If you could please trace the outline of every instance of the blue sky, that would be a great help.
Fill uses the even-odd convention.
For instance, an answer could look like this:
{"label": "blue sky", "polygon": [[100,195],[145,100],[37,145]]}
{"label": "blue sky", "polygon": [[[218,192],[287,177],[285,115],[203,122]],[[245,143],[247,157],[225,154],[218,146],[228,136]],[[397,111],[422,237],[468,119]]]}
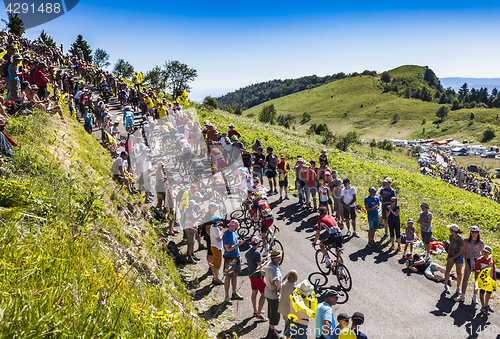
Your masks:
{"label": "blue sky", "polygon": [[421,1],[410,3],[398,1],[358,1],[354,3],[333,1],[182,1],[113,1],[80,0],[79,4],[67,14],[55,20],[27,31],[26,37],[37,38],[42,28],[66,49],[81,33],[93,49],[103,48],[110,54],[112,65],[119,57],[127,60],[138,70],[146,71],[169,60],[178,60],[196,69],[198,76],[192,86],[191,99],[200,101],[207,95],[218,96],[235,89],[257,82],[316,74],[320,76],[340,72],[350,72],[368,70],[384,71],[405,64],[427,65],[433,69],[439,77],[474,77],[491,78],[500,77],[498,33],[500,29],[500,1]]}

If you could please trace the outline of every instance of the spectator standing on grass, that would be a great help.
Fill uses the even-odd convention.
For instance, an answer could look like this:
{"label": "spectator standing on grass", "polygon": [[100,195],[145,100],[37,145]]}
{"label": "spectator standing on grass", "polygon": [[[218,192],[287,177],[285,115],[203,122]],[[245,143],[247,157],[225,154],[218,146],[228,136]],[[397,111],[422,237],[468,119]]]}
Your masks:
{"label": "spectator standing on grass", "polygon": [[[483,269],[487,268],[491,268],[491,278],[496,281],[497,279],[496,274],[495,263],[493,257],[491,256],[492,252],[492,248],[489,246],[485,246],[484,248],[482,257],[478,258],[475,269],[476,274],[479,275]],[[481,289],[480,291],[481,311],[482,313],[487,315],[493,311],[489,305],[489,301],[492,294],[492,291],[486,291]]]}
{"label": "spectator standing on grass", "polygon": [[278,311],[280,297],[282,284],[282,278],[279,264],[282,258],[282,252],[275,248],[270,253],[271,262],[265,267],[264,267],[262,272],[266,281],[265,296],[267,300],[268,304],[269,328],[266,339],[272,339],[281,338],[275,327],[279,324],[280,318]]}
{"label": "spectator standing on grass", "polygon": [[280,159],[280,161],[277,166],[277,170],[279,177],[280,198],[279,201],[280,203],[283,199],[282,193],[284,189],[285,195],[285,200],[289,200],[287,191],[288,183],[288,173],[290,170],[290,166],[286,160],[285,154],[281,154]]}
{"label": "spectator standing on grass", "polygon": [[319,157],[319,162],[321,165],[322,161],[327,167],[329,164],[328,160],[327,155],[326,156],[327,151],[326,149],[322,149],[321,151],[321,155]]}
{"label": "spectator standing on grass", "polygon": [[[251,240],[251,248],[244,254],[247,262],[250,282],[252,291],[251,298],[253,309],[253,316],[261,320],[265,321],[269,320],[264,315],[263,308],[265,300],[265,291],[266,283],[263,275],[260,270],[267,261],[267,258],[263,260],[260,252],[258,249],[258,245],[263,241],[258,237],[253,237]],[[257,294],[260,293],[260,298],[257,304]]]}
{"label": "spectator standing on grass", "polygon": [[[211,267],[213,276],[212,285],[223,285],[224,283],[219,277],[219,273],[222,262],[222,246],[223,248],[222,238],[223,234],[227,231],[227,228],[221,228],[222,217],[215,215],[212,218],[212,224],[210,228],[210,236],[211,250],[212,256]],[[210,205],[209,208],[210,211]]]}
{"label": "spectator standing on grass", "polygon": [[429,207],[428,203],[424,202],[421,206],[422,211],[418,220],[416,222],[420,224],[421,232],[421,237],[424,244],[424,259],[427,261],[430,257],[430,243],[432,235],[432,213],[429,212]]}
{"label": "spectator standing on grass", "polygon": [[[460,284],[462,280],[462,268],[464,261],[463,253],[464,249],[464,238],[460,235],[462,232],[458,225],[454,224],[448,226],[450,231],[449,244],[445,277],[445,282],[447,281],[450,276],[451,270],[455,264],[456,265],[457,285],[456,294],[460,294]],[[445,284],[445,291],[447,294],[451,293],[449,286]]]}
{"label": "spectator standing on grass", "polygon": [[375,233],[379,226],[379,219],[378,210],[380,206],[380,199],[376,195],[376,190],[373,186],[369,190],[369,195],[364,200],[365,209],[367,210],[367,217],[369,226],[368,237],[368,242],[367,247],[374,247],[375,245],[374,237]]}
{"label": "spectator standing on grass", "polygon": [[327,290],[325,293],[325,301],[317,306],[315,314],[316,327],[315,328],[315,338],[324,339],[330,338],[331,335],[335,327],[334,314],[333,316],[332,306],[336,304],[340,295],[334,290]]}
{"label": "spectator standing on grass", "polygon": [[234,136],[238,137],[236,138],[241,138],[241,134],[234,128],[234,124],[230,123],[232,124],[229,124],[228,136],[230,139]]}
{"label": "spectator standing on grass", "polygon": [[[267,170],[266,175],[269,181],[269,185],[270,189],[269,194],[277,194],[277,184],[276,180],[277,172],[277,166],[279,161],[277,157],[273,152],[273,148],[271,147],[267,147],[267,151],[268,155],[266,156],[265,163],[267,166]],[[273,189],[274,186],[274,191]]]}
{"label": "spectator standing on grass", "polygon": [[[477,259],[482,255],[484,248],[484,241],[480,239],[480,231],[478,226],[472,226],[471,228],[469,237],[465,241],[464,246],[465,268],[463,277],[462,288],[462,294],[455,299],[455,301],[464,302],[469,279],[471,273],[475,271],[476,263]],[[474,283],[473,290],[472,303],[475,304],[477,303],[477,290]],[[473,280],[476,281],[477,279],[477,274]]]}
{"label": "spectator standing on grass", "polygon": [[395,246],[395,237],[396,237],[398,245],[396,252],[397,253],[401,251],[401,237],[400,230],[401,228],[399,212],[400,214],[400,208],[397,204],[397,198],[392,196],[391,200],[391,204],[388,205],[385,212],[387,215],[388,224],[390,232],[390,236],[391,246],[388,251],[394,250]]}
{"label": "spectator standing on grass", "polygon": [[[222,237],[224,250],[224,271],[225,279],[224,283],[225,295],[225,302],[230,305],[234,302],[231,300],[243,300],[243,297],[237,293],[237,277],[241,270],[241,262],[239,246],[243,245],[246,241],[238,239],[236,231],[240,226],[238,221],[233,219],[228,224],[228,230],[224,232]],[[229,290],[231,284],[232,286],[232,296],[229,298]]]}
{"label": "spectator standing on grass", "polygon": [[395,191],[391,186],[392,180],[389,176],[384,179],[384,186],[379,188],[377,195],[379,195],[379,197],[382,203],[382,209],[383,213],[382,214],[384,225],[385,233],[381,238],[382,241],[388,237],[388,225],[387,214],[385,213],[384,212],[390,203],[392,197],[396,197],[396,193]]}
{"label": "spectator standing on grass", "polygon": [[341,203],[343,206],[344,217],[346,221],[347,230],[346,236],[349,236],[351,234],[350,230],[350,222],[352,222],[353,233],[352,234],[355,237],[359,237],[356,231],[356,207],[355,203],[357,198],[356,189],[350,186],[350,179],[346,177],[343,181],[344,188],[341,194]]}

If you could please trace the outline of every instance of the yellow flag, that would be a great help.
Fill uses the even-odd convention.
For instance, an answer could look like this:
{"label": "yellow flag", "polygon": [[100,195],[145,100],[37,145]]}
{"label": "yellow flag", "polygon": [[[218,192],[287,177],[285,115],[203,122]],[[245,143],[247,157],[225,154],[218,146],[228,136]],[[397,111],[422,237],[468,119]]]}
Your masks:
{"label": "yellow flag", "polygon": [[59,102],[62,102],[60,103],[64,102],[64,100],[68,94],[69,93],[64,93],[61,97],[60,95]]}
{"label": "yellow flag", "polygon": [[296,288],[290,296],[290,301],[291,299],[292,306],[297,313],[302,310],[306,310],[308,316],[314,319],[315,317],[315,311],[317,307],[317,299],[314,291],[312,291],[310,295],[306,296],[301,294],[297,288]]}
{"label": "yellow flag", "polygon": [[481,289],[487,292],[492,292],[493,297],[497,289],[497,282],[491,278],[491,272],[492,268],[490,267],[482,270],[477,279],[475,284],[477,289]]}
{"label": "yellow flag", "polygon": [[137,83],[141,84],[140,83],[143,81],[143,77],[142,72],[140,72],[136,75]]}
{"label": "yellow flag", "polygon": [[17,54],[18,53],[19,54],[20,53],[17,43],[16,45],[15,43],[14,48]]}
{"label": "yellow flag", "polygon": [[7,53],[6,49],[5,51],[0,53],[0,58],[4,58],[2,57],[7,54]]}

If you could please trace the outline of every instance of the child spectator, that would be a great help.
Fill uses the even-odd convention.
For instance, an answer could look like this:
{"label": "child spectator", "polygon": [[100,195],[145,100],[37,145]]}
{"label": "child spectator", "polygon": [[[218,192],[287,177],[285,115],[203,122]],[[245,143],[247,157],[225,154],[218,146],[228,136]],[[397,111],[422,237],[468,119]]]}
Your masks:
{"label": "child spectator", "polygon": [[[481,271],[486,268],[491,268],[491,278],[496,281],[497,280],[496,276],[496,272],[495,263],[493,258],[491,255],[493,249],[489,246],[485,246],[484,248],[482,257],[477,259],[476,264],[475,270],[478,275]],[[480,294],[480,299],[482,307],[481,308],[481,312],[487,315],[493,311],[489,305],[489,301],[492,294],[492,291],[486,291],[481,288],[479,292]]]}
{"label": "child spectator", "polygon": [[414,238],[415,229],[414,224],[414,220],[410,217],[407,222],[407,225],[405,231],[406,239],[404,251],[403,256],[405,258],[407,258],[407,249],[409,246],[409,252],[408,256],[411,257],[412,253]]}

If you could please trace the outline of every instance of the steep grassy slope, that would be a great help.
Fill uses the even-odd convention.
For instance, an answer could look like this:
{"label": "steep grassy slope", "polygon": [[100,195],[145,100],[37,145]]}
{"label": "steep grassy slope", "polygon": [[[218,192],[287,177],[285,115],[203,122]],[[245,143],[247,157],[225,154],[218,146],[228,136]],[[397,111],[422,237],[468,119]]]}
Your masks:
{"label": "steep grassy slope", "polygon": [[[429,203],[434,214],[434,234],[440,239],[445,241],[448,237],[448,230],[445,226],[451,223],[457,223],[465,228],[475,224],[482,228],[482,236],[488,244],[496,248],[494,252],[497,259],[499,258],[500,242],[499,226],[500,222],[500,211],[498,204],[474,194],[453,187],[445,183],[417,173],[417,164],[413,159],[398,152],[389,152],[378,150],[370,150],[368,146],[357,146],[345,153],[330,149],[328,151],[331,167],[338,170],[341,177],[350,177],[353,186],[358,190],[358,205],[367,194],[370,186],[381,187],[384,177],[389,176],[393,179],[393,185],[398,193],[401,210],[402,220],[409,218],[418,218],[420,211],[420,204],[425,201]],[[264,124],[256,124],[252,118],[240,117],[221,111],[210,113],[201,112],[200,120],[208,119],[216,124],[222,132],[230,122],[234,123],[243,136],[243,141],[250,145],[254,143],[255,139],[260,139],[265,147],[272,146],[277,154],[285,154],[293,166],[296,155],[300,154],[307,160],[317,159],[322,146],[316,140],[297,131],[288,130],[283,127]]]}
{"label": "steep grassy slope", "polygon": [[156,232],[148,221],[150,217],[147,208],[115,184],[109,176],[112,160],[94,138],[86,133],[80,124],[67,116],[67,124],[47,114],[38,112],[32,116],[13,119],[6,130],[21,146],[16,152],[13,162],[6,165],[7,175],[0,178],[0,206],[7,208],[0,211],[0,310],[0,337],[12,338],[47,337],[119,337],[142,338],[150,337],[199,338],[207,337],[206,324],[193,314],[185,288],[172,261],[161,249]]}
{"label": "steep grassy slope", "polygon": [[[257,117],[263,106],[272,102],[278,113],[285,116],[289,114],[296,118],[294,125],[298,131],[306,131],[312,123],[326,123],[332,131],[337,132],[348,130],[357,129],[363,139],[369,140],[373,138],[379,139],[392,138],[408,139],[419,138],[438,138],[444,136],[459,139],[481,139],[484,130],[489,123],[497,127],[500,123],[498,116],[500,109],[488,109],[484,108],[462,109],[450,112],[445,122],[438,125],[434,123],[437,119],[435,114],[441,105],[437,103],[424,101],[417,99],[406,99],[393,93],[383,93],[384,86],[379,77],[365,76],[360,76],[336,81],[316,88],[300,92],[269,101],[244,111],[243,116]],[[415,89],[427,85],[423,80],[427,69],[419,66],[403,66],[387,72],[392,79],[405,79]],[[299,122],[306,111],[312,115],[312,120],[302,126]],[[497,137],[488,144],[500,144],[500,132]],[[395,114],[399,115],[400,121],[393,124],[392,119]],[[469,116],[474,113],[475,119],[471,121]]]}

